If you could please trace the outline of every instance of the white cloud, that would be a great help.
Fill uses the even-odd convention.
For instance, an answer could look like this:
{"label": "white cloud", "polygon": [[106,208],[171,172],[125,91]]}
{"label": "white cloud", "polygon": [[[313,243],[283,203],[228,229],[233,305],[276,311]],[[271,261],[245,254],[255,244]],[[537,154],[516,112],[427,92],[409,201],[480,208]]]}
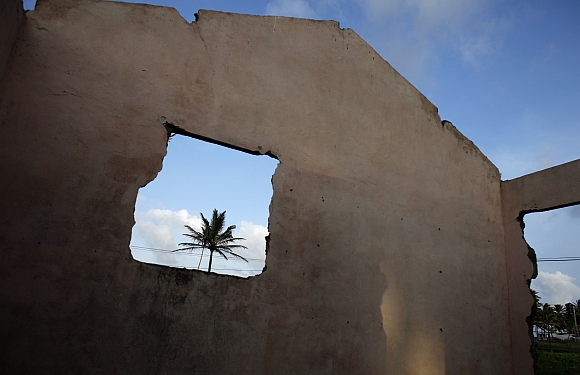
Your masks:
{"label": "white cloud", "polygon": [[488,59],[498,54],[502,46],[503,36],[509,32],[512,26],[512,22],[506,17],[501,19],[492,19],[485,22],[473,22],[468,33],[464,34],[460,40],[459,48],[462,54],[464,61],[474,66],[479,66]]}
{"label": "white cloud", "polygon": [[460,47],[462,54],[464,60],[472,65],[478,66],[478,61],[482,56],[491,54],[493,50],[493,44],[488,36],[476,36],[478,37],[463,38]]}
{"label": "white cloud", "polygon": [[[266,243],[265,238],[268,234],[267,228],[243,220],[234,233],[234,237],[246,238],[238,243],[247,247],[247,249],[240,248],[235,250],[235,253],[247,258],[248,262],[232,257],[228,256],[228,260],[223,259],[220,255],[214,253],[212,267],[212,272],[232,275],[244,277],[253,276],[261,273],[265,263],[265,249]],[[209,254],[206,253],[202,262],[200,269],[206,270],[209,262]]]}
{"label": "white cloud", "polygon": [[167,209],[151,209],[146,212],[135,212],[135,217],[136,223],[134,228],[134,232],[148,247],[172,250],[178,247],[175,238],[176,232],[186,232],[184,225],[189,225],[196,229],[200,229],[201,220],[199,217],[189,214],[187,210],[172,211]]}
{"label": "white cloud", "polygon": [[[173,250],[178,248],[178,243],[188,241],[182,234],[188,232],[184,225],[189,225],[195,229],[200,229],[201,219],[194,215],[189,214],[187,210],[172,211],[167,209],[151,209],[145,212],[135,211],[135,217],[136,223],[133,229],[133,234],[131,242],[132,251],[134,258],[140,261],[177,267],[198,268],[200,252],[187,253],[179,252],[175,253],[169,252],[152,251],[152,249]],[[249,249],[239,249],[235,252],[248,259],[248,263],[234,258],[226,261],[218,255],[214,253],[212,268],[217,273],[229,274],[241,276],[250,276],[261,273],[265,259],[265,238],[268,234],[268,230],[263,226],[254,224],[243,220],[233,236],[246,239],[240,243]],[[209,261],[209,254],[205,251],[200,269],[207,269]],[[150,248],[151,249],[139,249],[138,245]],[[231,269],[244,270],[257,270],[255,271],[235,271]]]}
{"label": "white cloud", "polygon": [[[135,212],[135,219],[136,223],[133,229],[133,233],[131,242],[131,246],[142,246],[154,249],[169,250],[174,250],[178,248],[177,243],[182,241],[180,234],[186,232],[184,225],[189,225],[194,228],[199,229],[201,221],[197,216],[191,215],[185,209],[178,211],[173,211],[166,209],[151,209],[146,212]],[[174,253],[145,251],[133,250],[133,256],[137,259],[145,262],[178,266],[183,266]]]}
{"label": "white cloud", "polygon": [[463,56],[465,62],[471,65],[481,66],[480,62],[488,62],[500,49],[504,35],[509,30],[510,22],[503,18],[490,17],[490,3],[495,0],[475,0],[471,1],[455,0],[358,0],[372,28],[368,42],[376,46],[380,54],[402,74],[414,84],[430,84],[433,79],[435,67],[439,64],[447,64],[449,49]]}
{"label": "white cloud", "polygon": [[250,222],[242,221],[239,230],[236,234],[236,237],[241,237],[246,239],[241,243],[249,249],[244,251],[243,257],[247,255],[248,258],[265,260],[265,237],[268,236],[268,231],[266,227],[254,224]]}
{"label": "white cloud", "polygon": [[551,273],[540,271],[537,279],[533,281],[533,289],[537,290],[543,303],[556,304],[563,304],[580,299],[580,287],[574,283],[575,278],[557,271],[555,273]]}
{"label": "white cloud", "polygon": [[[250,222],[242,221],[241,224],[234,233],[235,237],[245,238],[245,240],[238,243],[247,247],[247,249],[236,249],[235,252],[248,260],[248,262],[231,257],[225,260],[220,256],[214,253],[212,268],[217,273],[228,274],[245,277],[260,274],[264,266],[265,260],[265,249],[266,243],[265,238],[268,234],[267,228]],[[202,264],[201,269],[207,269],[208,258],[206,258]]]}
{"label": "white cloud", "polygon": [[375,18],[382,18],[391,16],[398,17],[402,15],[410,15],[416,27],[420,24],[425,26],[438,25],[445,23],[461,23],[473,15],[487,1],[483,0],[466,1],[460,0],[359,0],[365,10]]}
{"label": "white cloud", "polygon": [[292,17],[303,18],[317,19],[319,18],[316,13],[309,4],[306,0],[275,0],[268,3],[266,7],[266,14],[271,15]]}

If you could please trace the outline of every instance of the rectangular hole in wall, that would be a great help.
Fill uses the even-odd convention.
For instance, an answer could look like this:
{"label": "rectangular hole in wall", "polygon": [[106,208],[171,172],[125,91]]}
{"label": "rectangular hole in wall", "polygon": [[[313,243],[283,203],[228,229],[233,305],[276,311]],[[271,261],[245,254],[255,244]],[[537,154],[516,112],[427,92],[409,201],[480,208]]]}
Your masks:
{"label": "rectangular hole in wall", "polygon": [[163,161],[163,168],[155,179],[139,191],[135,209],[135,219],[130,246],[134,259],[147,263],[207,272],[211,253],[207,250],[179,251],[179,243],[192,241],[181,234],[190,233],[185,224],[200,232],[201,213],[210,221],[214,208],[221,212],[226,211],[225,227],[236,225],[233,236],[246,239],[237,243],[248,247],[232,250],[245,258],[247,262],[229,255],[227,261],[214,251],[211,269],[213,273],[244,277],[259,275],[265,267],[267,229],[270,203],[273,193],[271,180],[278,163],[275,159],[264,155],[258,156],[185,136],[175,134],[168,143],[168,152]]}

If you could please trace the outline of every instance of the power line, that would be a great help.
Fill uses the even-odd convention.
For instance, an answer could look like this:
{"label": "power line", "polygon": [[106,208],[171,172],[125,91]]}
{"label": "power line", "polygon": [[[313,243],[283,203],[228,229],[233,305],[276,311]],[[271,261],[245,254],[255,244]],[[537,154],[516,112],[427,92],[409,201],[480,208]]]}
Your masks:
{"label": "power line", "polygon": [[[167,249],[153,248],[151,247],[139,246],[134,245],[130,248],[141,251],[145,251],[161,253],[170,253],[182,256],[193,256],[206,258],[210,256],[209,254],[197,254],[192,252],[178,251],[182,249],[171,250]],[[265,261],[265,258],[251,258],[243,257],[249,261],[261,261],[261,262]],[[230,259],[238,259],[233,257]]]}
{"label": "power line", "polygon": [[174,252],[179,249],[172,250],[155,248],[142,246],[133,245],[130,247],[135,248],[136,248],[140,250],[156,251],[161,252]]}
{"label": "power line", "polygon": [[[199,257],[206,258],[210,256],[209,254],[197,254],[192,252],[178,251],[182,249],[173,249],[175,250],[155,248],[142,246],[137,246],[135,245],[130,247],[135,250],[144,251],[164,253],[171,253],[182,256],[194,256]],[[537,262],[561,262],[576,261],[580,261],[580,257],[574,257],[562,257],[540,258],[537,259]],[[246,260],[251,261],[258,261],[262,262],[265,261],[265,258],[245,258]],[[262,271],[260,270],[248,270],[226,269],[215,269],[218,270],[224,270],[247,271]],[[236,259],[235,257],[231,259]]]}
{"label": "power line", "polygon": [[[212,271],[229,271],[250,272],[261,272],[264,270],[262,269],[241,269],[221,268],[213,268],[212,266]],[[197,269],[197,267],[185,267],[173,265],[168,265],[168,267],[191,270],[198,270],[203,272],[207,271],[203,269]]]}
{"label": "power line", "polygon": [[539,258],[538,257],[537,262],[558,262],[575,261],[579,261],[580,259],[580,257],[553,257],[551,258]]}

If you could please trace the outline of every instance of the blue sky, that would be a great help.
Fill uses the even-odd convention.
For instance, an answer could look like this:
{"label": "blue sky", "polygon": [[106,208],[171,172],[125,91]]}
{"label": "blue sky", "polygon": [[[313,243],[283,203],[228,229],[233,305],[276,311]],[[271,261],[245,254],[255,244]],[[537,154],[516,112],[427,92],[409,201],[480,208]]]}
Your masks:
{"label": "blue sky", "polygon": [[[196,10],[205,9],[260,15],[275,15],[338,20],[342,27],[352,28],[386,60],[438,107],[442,119],[449,120],[465,135],[474,142],[499,169],[503,179],[509,179],[580,158],[580,22],[580,2],[576,0],[547,1],[445,0],[264,0],[244,1],[210,0],[156,0],[145,3],[175,7],[187,21],[193,21]],[[244,198],[218,200],[212,193],[223,198],[231,193],[218,193],[215,187],[204,193],[197,190],[206,184],[195,176],[202,172],[191,171],[191,180],[185,181],[181,172],[175,173],[164,170],[157,179],[140,193],[135,216],[149,217],[150,229],[170,217],[195,223],[201,210],[209,215],[213,207],[228,211],[228,222],[245,228],[244,236],[257,243],[265,232],[271,188],[262,190],[277,164],[266,157],[246,156],[234,170],[253,168],[253,173],[242,173],[254,187],[244,187]],[[580,255],[580,208],[570,208],[526,217],[526,237],[541,257],[553,256]],[[553,303],[580,298],[580,262],[540,263],[541,276],[531,285],[539,290],[543,301]],[[197,146],[176,138],[170,145],[164,169],[173,164],[178,171],[203,164],[204,160],[197,160]],[[165,193],[179,184],[196,199],[190,200]],[[215,160],[231,157],[224,150]],[[141,244],[154,244],[153,240],[140,238]],[[183,162],[187,151],[193,155],[187,163]],[[25,8],[32,8],[34,1],[26,0]],[[176,232],[173,242],[181,242]],[[241,267],[260,267],[248,264]],[[255,257],[262,250],[254,250]],[[226,181],[220,186],[232,185]],[[159,262],[159,254],[153,254]]]}

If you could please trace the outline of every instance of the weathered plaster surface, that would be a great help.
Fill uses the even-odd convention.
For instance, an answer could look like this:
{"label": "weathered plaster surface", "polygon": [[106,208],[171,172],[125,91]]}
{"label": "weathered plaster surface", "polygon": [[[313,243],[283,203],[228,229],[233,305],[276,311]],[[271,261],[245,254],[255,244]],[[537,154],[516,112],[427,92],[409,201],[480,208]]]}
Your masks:
{"label": "weathered plaster surface", "polygon": [[[76,0],[44,0],[26,15],[0,96],[0,158],[2,162],[1,205],[0,251],[2,367],[7,373],[266,374],[526,374],[532,365],[514,373],[510,319],[525,319],[526,314],[509,305],[506,249],[499,172],[451,123],[441,122],[436,108],[351,30],[330,22],[200,11],[198,23],[187,24],[174,9],[133,4]],[[192,133],[251,151],[270,152],[279,157],[269,218],[270,246],[266,272],[249,280],[166,268],[134,262],[128,249],[137,190],[156,176],[166,151],[165,120]]]}
{"label": "weathered plaster surface", "polygon": [[533,299],[528,286],[531,279],[536,277],[533,264],[528,260],[531,256],[535,263],[535,254],[528,254],[530,250],[523,237],[522,219],[525,213],[544,211],[580,203],[580,159],[572,162],[507,181],[503,181],[501,185],[505,226],[506,257],[509,271],[508,283],[510,291],[510,316],[512,335],[512,348],[515,366],[514,373],[529,373],[529,369],[532,365],[532,359],[529,354],[530,340],[528,333],[528,324],[520,317],[530,315]]}

